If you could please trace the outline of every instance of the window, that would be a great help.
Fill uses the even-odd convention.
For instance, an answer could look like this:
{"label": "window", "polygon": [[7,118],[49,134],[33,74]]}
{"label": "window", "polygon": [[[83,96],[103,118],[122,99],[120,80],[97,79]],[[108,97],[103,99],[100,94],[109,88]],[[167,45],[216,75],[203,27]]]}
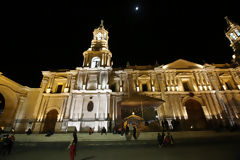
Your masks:
{"label": "window", "polygon": [[92,57],[91,68],[95,68],[100,67],[100,58],[98,57],[94,57],[93,59]]}
{"label": "window", "polygon": [[143,93],[144,91],[148,91],[148,89],[147,84],[142,84],[142,89]]}
{"label": "window", "polygon": [[191,91],[189,87],[188,82],[183,82],[183,85],[184,91]]}
{"label": "window", "polygon": [[87,110],[90,112],[94,110],[93,109],[94,105],[92,101],[90,101],[87,106]]}
{"label": "window", "polygon": [[100,32],[97,34],[97,40],[101,40],[101,36],[102,36]]}
{"label": "window", "polygon": [[230,33],[231,38],[234,40],[238,39],[237,38],[235,34],[234,33]]}
{"label": "window", "polygon": [[0,115],[1,115],[4,109],[5,105],[5,100],[2,94],[0,92]]}
{"label": "window", "polygon": [[236,29],[234,30],[238,37],[239,36],[240,38],[240,32]]}
{"label": "window", "polygon": [[58,85],[56,93],[61,93],[62,91],[62,89],[63,85]]}
{"label": "window", "polygon": [[226,85],[228,90],[232,90],[233,88],[233,87],[230,81],[228,81],[224,84]]}
{"label": "window", "polygon": [[112,92],[116,92],[116,88],[114,83],[112,86],[111,84],[110,90],[111,88]]}
{"label": "window", "polygon": [[104,39],[107,40],[107,36],[105,32],[104,35]]}

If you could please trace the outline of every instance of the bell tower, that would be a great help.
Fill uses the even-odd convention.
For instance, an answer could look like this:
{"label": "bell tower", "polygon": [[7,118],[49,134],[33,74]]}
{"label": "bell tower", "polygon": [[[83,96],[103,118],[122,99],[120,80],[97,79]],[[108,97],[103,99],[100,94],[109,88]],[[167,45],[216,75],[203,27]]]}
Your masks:
{"label": "bell tower", "polygon": [[112,53],[109,51],[108,46],[108,40],[109,38],[107,29],[106,31],[103,24],[103,20],[101,20],[101,22],[100,26],[93,31],[93,38],[91,42],[91,46],[88,50],[83,53],[84,58],[83,67],[95,68],[104,67],[111,67],[111,61]]}
{"label": "bell tower", "polygon": [[233,60],[232,60],[234,65],[237,66],[239,66],[240,64],[240,27],[239,25],[234,23],[226,16],[225,18],[228,25],[227,31],[225,33],[226,37],[228,38],[230,42],[230,46],[231,46],[234,52],[233,57],[232,55]]}

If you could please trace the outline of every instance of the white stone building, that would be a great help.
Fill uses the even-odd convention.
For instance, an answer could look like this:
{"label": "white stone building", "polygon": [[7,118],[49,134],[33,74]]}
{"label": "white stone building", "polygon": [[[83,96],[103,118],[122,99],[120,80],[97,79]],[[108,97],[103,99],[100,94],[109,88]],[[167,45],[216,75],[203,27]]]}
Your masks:
{"label": "white stone building", "polygon": [[[40,88],[31,88],[15,83],[1,74],[0,77],[0,126],[12,126],[18,132],[24,132],[28,127],[32,128],[34,132],[45,132],[53,128],[57,132],[65,132],[69,126],[75,126],[78,131],[86,131],[91,126],[95,131],[99,131],[103,127],[110,129],[117,125],[120,126],[126,122],[128,117],[133,114],[146,122],[150,123],[157,119],[161,121],[167,121],[170,127],[173,119],[180,122],[180,129],[209,129],[221,126],[240,126],[240,70],[239,65],[219,64],[206,64],[202,65],[180,59],[166,65],[144,66],[132,66],[129,64],[123,69],[116,69],[112,68],[111,53],[108,48],[108,31],[104,29],[103,21],[99,27],[93,31],[93,39],[91,43],[91,47],[83,53],[84,59],[82,67],[78,67],[74,70],[42,71],[43,77]],[[240,43],[240,37],[235,30],[239,30],[239,26],[235,24],[231,26],[229,32],[225,32],[229,39],[233,31],[236,39],[230,40],[233,44],[230,46],[237,48],[234,44]],[[231,27],[235,27],[234,31]],[[235,55],[239,55],[236,51]]]}

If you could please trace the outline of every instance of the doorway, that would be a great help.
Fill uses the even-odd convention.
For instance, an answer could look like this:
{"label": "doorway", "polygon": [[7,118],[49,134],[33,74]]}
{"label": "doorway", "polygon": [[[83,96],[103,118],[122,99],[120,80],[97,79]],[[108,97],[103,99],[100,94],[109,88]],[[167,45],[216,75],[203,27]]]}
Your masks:
{"label": "doorway", "polygon": [[188,116],[188,122],[189,128],[194,130],[197,129],[197,130],[202,129],[206,129],[207,127],[207,122],[202,108],[200,103],[198,101],[191,99],[187,101],[186,100],[185,104]]}
{"label": "doorway", "polygon": [[55,127],[57,120],[58,113],[57,110],[54,109],[54,110],[49,111],[47,114],[44,125],[43,132],[54,131],[55,129]]}

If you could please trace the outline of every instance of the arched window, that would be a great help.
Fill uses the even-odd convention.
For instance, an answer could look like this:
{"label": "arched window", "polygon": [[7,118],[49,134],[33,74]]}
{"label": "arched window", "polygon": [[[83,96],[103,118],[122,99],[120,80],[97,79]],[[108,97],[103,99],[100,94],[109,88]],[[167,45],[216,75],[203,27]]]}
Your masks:
{"label": "arched window", "polygon": [[90,113],[93,109],[94,105],[92,101],[90,101],[87,106],[87,109]]}
{"label": "arched window", "polygon": [[240,37],[240,33],[239,30],[235,29],[235,33],[238,34],[236,35]]}
{"label": "arched window", "polygon": [[234,33],[230,33],[231,38],[232,40],[236,40],[237,38],[237,37]]}
{"label": "arched window", "polygon": [[95,68],[100,67],[100,58],[98,57],[93,57],[91,63],[91,68]]}
{"label": "arched window", "polygon": [[1,115],[4,109],[5,105],[5,100],[2,94],[0,92],[0,115]]}

